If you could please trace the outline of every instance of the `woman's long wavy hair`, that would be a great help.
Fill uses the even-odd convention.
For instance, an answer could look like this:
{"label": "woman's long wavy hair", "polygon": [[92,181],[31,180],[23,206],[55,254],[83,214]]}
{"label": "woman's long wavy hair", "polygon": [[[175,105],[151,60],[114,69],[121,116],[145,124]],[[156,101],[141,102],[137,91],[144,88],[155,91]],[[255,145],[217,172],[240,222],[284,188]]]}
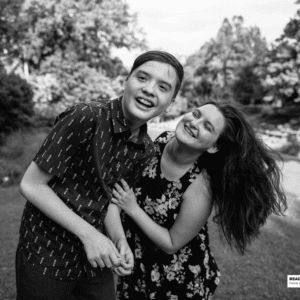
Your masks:
{"label": "woman's long wavy hair", "polygon": [[211,190],[215,211],[215,215],[213,219],[220,227],[226,239],[230,246],[236,248],[239,253],[244,254],[247,246],[255,238],[259,235],[260,227],[265,224],[267,218],[272,212],[281,216],[287,207],[286,198],[281,185],[281,172],[270,149],[266,147],[263,143],[256,135],[253,129],[246,119],[244,114],[241,109],[230,103],[226,102],[218,102],[210,101],[202,105],[211,104],[216,106],[225,118],[225,128],[217,140],[216,145],[220,151],[214,154],[206,153],[202,155],[201,161],[205,163],[205,168],[209,177],[211,186]]}

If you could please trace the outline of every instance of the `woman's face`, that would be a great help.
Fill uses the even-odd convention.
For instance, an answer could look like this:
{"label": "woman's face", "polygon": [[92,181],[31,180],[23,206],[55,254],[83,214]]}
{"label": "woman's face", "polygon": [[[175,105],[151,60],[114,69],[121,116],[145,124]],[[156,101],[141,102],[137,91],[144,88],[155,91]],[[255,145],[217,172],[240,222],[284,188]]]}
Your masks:
{"label": "woman's face", "polygon": [[205,152],[214,153],[218,151],[217,147],[215,145],[216,142],[223,130],[225,126],[225,119],[223,115],[220,111],[215,105],[211,104],[207,104],[198,108],[196,108],[191,112],[184,115],[184,116],[178,124],[176,130],[176,136],[179,142],[180,142],[192,149],[199,150]]}

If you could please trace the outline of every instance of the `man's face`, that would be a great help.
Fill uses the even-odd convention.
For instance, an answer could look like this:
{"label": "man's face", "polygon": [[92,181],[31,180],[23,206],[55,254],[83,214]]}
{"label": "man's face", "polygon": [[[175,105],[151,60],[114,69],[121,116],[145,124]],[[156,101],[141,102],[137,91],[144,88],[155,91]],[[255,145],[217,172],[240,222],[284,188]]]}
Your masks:
{"label": "man's face", "polygon": [[169,64],[156,61],[148,61],[134,70],[127,80],[123,98],[123,111],[131,129],[135,129],[145,123],[152,118],[162,113],[171,103],[173,99],[177,80],[177,75],[175,69]]}

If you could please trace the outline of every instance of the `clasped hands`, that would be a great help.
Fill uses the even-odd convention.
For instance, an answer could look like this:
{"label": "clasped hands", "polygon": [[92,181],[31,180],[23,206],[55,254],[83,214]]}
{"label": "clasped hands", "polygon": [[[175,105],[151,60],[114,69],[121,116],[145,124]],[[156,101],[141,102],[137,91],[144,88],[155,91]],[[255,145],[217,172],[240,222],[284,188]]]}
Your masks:
{"label": "clasped hands", "polygon": [[134,259],[133,254],[128,244],[126,239],[121,239],[116,242],[116,245],[107,237],[103,234],[94,228],[94,230],[82,240],[85,251],[87,258],[91,265],[95,268],[99,266],[102,268],[106,267],[108,268],[112,268],[115,273],[120,276],[129,275],[133,268],[134,263]]}
{"label": "clasped hands", "polygon": [[[130,274],[134,264],[134,259],[133,254],[128,244],[126,239],[121,239],[116,242],[116,245],[108,238],[94,228],[91,230],[95,231],[84,237],[83,242],[84,247],[88,260],[93,267],[97,267],[98,265],[102,268],[106,267],[111,268],[117,275],[122,276]],[[122,208],[127,213],[134,210],[135,207],[138,206],[133,190],[128,185],[125,180],[121,179],[122,186],[115,184],[112,194],[113,194],[112,202]]]}

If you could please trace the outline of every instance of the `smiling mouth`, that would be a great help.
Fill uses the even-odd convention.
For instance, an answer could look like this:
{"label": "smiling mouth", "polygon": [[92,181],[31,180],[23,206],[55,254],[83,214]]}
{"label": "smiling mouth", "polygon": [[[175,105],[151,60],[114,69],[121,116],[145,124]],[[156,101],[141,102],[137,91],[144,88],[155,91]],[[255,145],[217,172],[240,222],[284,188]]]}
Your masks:
{"label": "smiling mouth", "polygon": [[138,97],[137,96],[136,101],[140,104],[147,107],[147,108],[151,108],[154,107],[154,104],[150,101],[143,98]]}
{"label": "smiling mouth", "polygon": [[189,127],[185,125],[184,128],[186,132],[194,138],[196,138],[196,137],[193,132]]}

